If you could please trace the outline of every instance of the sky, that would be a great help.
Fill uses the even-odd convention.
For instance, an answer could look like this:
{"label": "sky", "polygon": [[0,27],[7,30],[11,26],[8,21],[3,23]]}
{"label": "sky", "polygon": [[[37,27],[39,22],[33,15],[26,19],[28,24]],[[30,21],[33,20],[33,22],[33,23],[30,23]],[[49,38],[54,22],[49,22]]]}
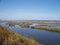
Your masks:
{"label": "sky", "polygon": [[0,20],[60,20],[60,0],[0,0]]}

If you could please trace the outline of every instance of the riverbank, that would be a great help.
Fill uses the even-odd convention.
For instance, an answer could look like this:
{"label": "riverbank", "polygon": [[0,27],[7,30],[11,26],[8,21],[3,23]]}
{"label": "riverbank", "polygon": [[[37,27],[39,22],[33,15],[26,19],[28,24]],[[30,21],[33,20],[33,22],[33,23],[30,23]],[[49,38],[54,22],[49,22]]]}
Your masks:
{"label": "riverbank", "polygon": [[60,28],[56,28],[50,27],[46,27],[39,25],[32,27],[31,28],[43,30],[51,31],[56,32],[60,32]]}
{"label": "riverbank", "polygon": [[13,31],[9,31],[4,27],[0,26],[0,45],[42,45],[40,44],[33,39],[30,39],[26,37],[22,36],[17,33],[11,32]]}
{"label": "riverbank", "polygon": [[[43,23],[36,23],[37,24],[33,25],[35,23],[28,22],[18,22],[20,23],[14,22],[16,23],[11,22],[7,24],[9,24],[9,26],[11,26],[18,25],[22,27],[23,28],[30,28],[30,27],[35,29],[39,29],[42,30],[40,29],[44,30],[56,32],[60,32],[60,28],[58,28],[54,27],[54,24],[55,26],[60,24],[60,23],[52,23],[54,22],[45,23],[41,22]],[[52,25],[53,25],[53,26],[52,26]]]}
{"label": "riverbank", "polygon": [[24,28],[25,27],[27,27],[28,29],[29,25],[32,25],[32,23],[26,22],[17,22],[19,23],[15,22],[8,22],[7,24],[10,26],[18,25]]}

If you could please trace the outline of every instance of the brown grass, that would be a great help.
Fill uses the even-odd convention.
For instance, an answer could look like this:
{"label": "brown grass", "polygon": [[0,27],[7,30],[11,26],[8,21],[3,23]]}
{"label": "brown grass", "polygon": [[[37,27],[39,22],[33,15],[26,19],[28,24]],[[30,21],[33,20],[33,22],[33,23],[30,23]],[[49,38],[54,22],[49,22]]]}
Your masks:
{"label": "brown grass", "polygon": [[23,22],[19,24],[21,27],[29,27],[29,25],[33,24],[31,23]]}
{"label": "brown grass", "polygon": [[42,45],[40,44],[33,39],[30,39],[26,37],[20,35],[11,31],[9,31],[4,27],[0,26],[0,45]]}
{"label": "brown grass", "polygon": [[50,27],[46,27],[38,25],[36,26],[35,26],[32,28],[39,29],[46,30],[56,32],[60,32],[60,28],[56,28]]}

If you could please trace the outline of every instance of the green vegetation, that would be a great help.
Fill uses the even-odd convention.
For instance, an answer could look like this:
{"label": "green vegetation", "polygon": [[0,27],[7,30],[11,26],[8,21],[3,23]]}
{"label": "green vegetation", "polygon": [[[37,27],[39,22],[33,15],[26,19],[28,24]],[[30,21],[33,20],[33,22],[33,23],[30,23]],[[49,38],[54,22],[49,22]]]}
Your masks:
{"label": "green vegetation", "polygon": [[26,37],[20,35],[11,31],[9,31],[4,27],[0,26],[0,45],[42,45],[40,44],[33,39],[30,39]]}
{"label": "green vegetation", "polygon": [[58,28],[46,27],[39,25],[35,26],[32,28],[39,29],[46,30],[56,32],[60,32],[60,28]]}

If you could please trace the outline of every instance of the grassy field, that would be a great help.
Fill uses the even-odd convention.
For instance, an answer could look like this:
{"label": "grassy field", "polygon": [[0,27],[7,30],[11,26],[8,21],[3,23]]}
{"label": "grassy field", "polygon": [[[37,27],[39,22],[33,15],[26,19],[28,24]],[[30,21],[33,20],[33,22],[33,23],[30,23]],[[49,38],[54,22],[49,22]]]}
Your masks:
{"label": "grassy field", "polygon": [[40,44],[36,41],[34,39],[30,39],[26,37],[22,36],[17,33],[11,32],[13,31],[9,31],[4,27],[0,26],[0,45],[42,45]]}
{"label": "grassy field", "polygon": [[[30,28],[39,29],[46,30],[56,32],[60,32],[60,28],[54,28],[49,25],[59,25],[60,23],[52,22],[44,22],[46,23],[42,22],[41,23],[37,22],[33,23],[35,22],[18,22],[20,23],[14,22],[9,22],[8,24],[11,26],[13,26],[17,24],[18,25],[24,28],[25,27],[27,27],[28,29],[29,25],[36,24],[41,24]],[[44,28],[44,26],[45,26],[45,27]],[[46,26],[47,26],[47,27],[46,28]]]}
{"label": "grassy field", "polygon": [[50,27],[45,27],[40,25],[38,25],[31,28],[38,29],[46,30],[56,32],[60,32],[60,28],[56,28]]}
{"label": "grassy field", "polygon": [[32,24],[33,23],[25,22],[17,22],[19,23],[15,22],[10,22],[6,23],[10,25],[8,26],[20,25],[18,26],[25,27],[30,27],[28,26]]}
{"label": "grassy field", "polygon": [[33,23],[24,22],[17,25],[20,25],[22,27],[30,27],[28,26],[32,24]]}

